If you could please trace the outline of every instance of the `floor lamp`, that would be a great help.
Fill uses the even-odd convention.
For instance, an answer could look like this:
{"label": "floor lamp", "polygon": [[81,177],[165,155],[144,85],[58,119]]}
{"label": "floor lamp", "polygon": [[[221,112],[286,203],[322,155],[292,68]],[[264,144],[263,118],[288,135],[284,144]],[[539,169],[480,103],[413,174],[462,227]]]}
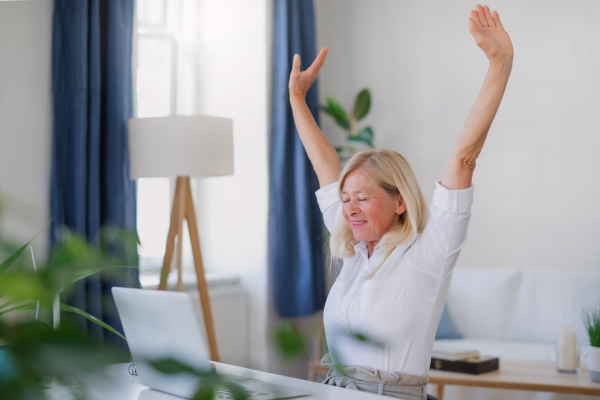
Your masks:
{"label": "floor lamp", "polygon": [[209,297],[202,260],[196,217],[189,177],[205,177],[233,175],[233,138],[232,119],[203,116],[172,116],[158,118],[133,118],[129,120],[130,172],[132,179],[147,177],[176,177],[176,188],[171,212],[170,225],[159,287],[163,291],[167,288],[167,278],[170,272],[172,260],[175,252],[178,277],[177,282],[177,291],[182,291],[182,241],[183,221],[187,220],[197,278],[198,287],[212,360],[219,361]]}

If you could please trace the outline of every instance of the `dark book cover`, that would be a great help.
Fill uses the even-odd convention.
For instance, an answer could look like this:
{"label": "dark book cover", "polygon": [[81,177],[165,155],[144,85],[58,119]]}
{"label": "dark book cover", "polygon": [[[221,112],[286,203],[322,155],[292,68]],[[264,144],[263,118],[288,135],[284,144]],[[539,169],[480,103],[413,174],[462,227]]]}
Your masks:
{"label": "dark book cover", "polygon": [[432,358],[430,368],[434,369],[473,374],[480,374],[500,369],[499,368],[499,359],[495,357],[479,356],[481,357],[473,357],[461,360],[454,361]]}

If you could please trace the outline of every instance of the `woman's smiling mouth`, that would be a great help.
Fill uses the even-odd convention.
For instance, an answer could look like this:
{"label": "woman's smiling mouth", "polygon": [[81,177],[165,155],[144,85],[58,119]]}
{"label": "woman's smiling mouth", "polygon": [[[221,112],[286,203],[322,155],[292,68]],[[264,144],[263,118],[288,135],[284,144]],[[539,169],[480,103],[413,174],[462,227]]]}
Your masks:
{"label": "woman's smiling mouth", "polygon": [[352,229],[355,229],[360,227],[367,223],[365,222],[367,221],[350,221],[350,225]]}

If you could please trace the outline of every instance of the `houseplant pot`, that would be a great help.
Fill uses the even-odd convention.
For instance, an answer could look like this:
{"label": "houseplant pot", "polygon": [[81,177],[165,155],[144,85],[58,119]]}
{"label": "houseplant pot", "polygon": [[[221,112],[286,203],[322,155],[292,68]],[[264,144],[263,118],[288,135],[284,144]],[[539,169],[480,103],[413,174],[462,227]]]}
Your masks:
{"label": "houseplant pot", "polygon": [[588,369],[590,377],[594,382],[600,382],[600,307],[585,313],[585,323],[590,339],[590,346],[588,349],[588,355],[587,359],[588,363]]}
{"label": "houseplant pot", "polygon": [[0,389],[6,386],[7,383],[13,378],[14,374],[14,364],[10,356],[7,346],[0,346]]}
{"label": "houseplant pot", "polygon": [[589,346],[588,351],[588,356],[587,356],[589,376],[595,382],[600,382],[600,347]]}

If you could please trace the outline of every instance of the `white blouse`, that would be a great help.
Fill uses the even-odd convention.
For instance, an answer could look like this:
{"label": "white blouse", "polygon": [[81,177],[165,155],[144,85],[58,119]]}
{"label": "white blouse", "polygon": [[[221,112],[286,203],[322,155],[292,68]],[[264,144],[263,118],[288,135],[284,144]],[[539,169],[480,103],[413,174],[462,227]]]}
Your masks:
{"label": "white blouse", "polygon": [[[324,323],[328,346],[332,355],[337,357],[339,362],[345,365],[367,366],[390,372],[400,372],[417,375],[428,375],[432,348],[436,332],[447,296],[454,266],[466,239],[474,188],[459,190],[447,190],[437,180],[430,209],[430,214],[426,228],[409,243],[398,246],[370,279],[368,274],[381,263],[382,254],[376,247],[370,259],[365,242],[359,242],[354,248],[356,253],[354,257],[343,260],[343,267],[328,296],[324,311]],[[327,229],[331,232],[343,217],[337,182],[317,190],[316,195]],[[363,341],[356,335],[365,335],[370,341]]]}

